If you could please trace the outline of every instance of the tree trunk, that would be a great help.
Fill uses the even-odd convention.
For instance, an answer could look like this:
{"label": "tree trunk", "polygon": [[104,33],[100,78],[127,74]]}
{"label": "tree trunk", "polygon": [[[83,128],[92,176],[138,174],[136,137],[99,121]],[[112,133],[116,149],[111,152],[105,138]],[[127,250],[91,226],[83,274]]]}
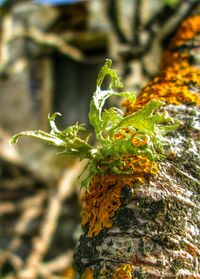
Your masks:
{"label": "tree trunk", "polygon": [[200,90],[200,47],[199,43],[200,25],[200,14],[187,18],[181,25],[175,36],[170,43],[168,49],[164,54],[161,75],[153,79],[141,92],[134,104],[125,101],[126,113],[131,113],[141,108],[152,99],[159,99],[165,101],[165,105],[161,110],[168,112],[173,117],[181,121],[179,128],[167,135],[171,145],[166,159],[158,162],[158,172],[148,168],[148,161],[137,162],[144,179],[138,179],[138,172],[135,176],[135,180],[130,181],[130,177],[119,175],[99,175],[94,178],[89,192],[85,193],[83,199],[83,225],[84,233],[81,237],[74,261],[81,278],[85,279],[94,278],[103,279],[157,278],[200,278],[199,263],[200,250],[199,243],[199,223],[198,219],[200,164],[199,146],[200,132],[200,113],[199,109],[200,101],[198,94]]}

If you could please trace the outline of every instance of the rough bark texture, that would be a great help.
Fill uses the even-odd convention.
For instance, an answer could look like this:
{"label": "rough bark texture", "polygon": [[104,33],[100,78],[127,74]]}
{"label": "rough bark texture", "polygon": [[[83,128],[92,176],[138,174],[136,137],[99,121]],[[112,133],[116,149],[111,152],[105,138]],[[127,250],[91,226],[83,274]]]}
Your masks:
{"label": "rough bark texture", "polygon": [[[200,99],[198,95],[200,91],[200,63],[199,59],[200,51],[199,41],[200,25],[200,15],[195,15],[185,20],[170,44],[168,49],[163,58],[163,69],[160,76],[156,78],[143,89],[135,104],[126,103],[127,113],[138,110],[150,100],[154,98],[164,100],[166,104],[163,110],[182,122],[178,129],[168,135],[171,145],[171,149],[166,159],[158,163],[159,167],[158,174],[146,174],[144,183],[125,184],[125,179],[120,187],[120,191],[116,192],[117,205],[109,201],[110,195],[112,202],[113,193],[110,189],[116,190],[111,180],[100,178],[98,184],[96,179],[91,187],[91,193],[86,193],[87,199],[83,199],[83,216],[88,215],[88,221],[84,227],[84,233],[81,238],[75,257],[75,265],[82,278],[113,279],[119,278],[123,279],[140,278],[200,278],[199,263],[200,250],[199,243],[199,223],[198,219],[200,164],[199,146],[200,132],[200,113],[199,109]],[[102,216],[91,217],[90,211],[95,210],[86,205],[87,200],[96,198],[92,187],[99,187],[103,184],[101,198],[105,197],[94,212],[102,212]],[[116,208],[108,219],[108,225],[105,226],[102,220],[112,206]],[[100,227],[99,232],[90,230],[91,223]],[[114,182],[119,181],[120,178],[116,176]]]}

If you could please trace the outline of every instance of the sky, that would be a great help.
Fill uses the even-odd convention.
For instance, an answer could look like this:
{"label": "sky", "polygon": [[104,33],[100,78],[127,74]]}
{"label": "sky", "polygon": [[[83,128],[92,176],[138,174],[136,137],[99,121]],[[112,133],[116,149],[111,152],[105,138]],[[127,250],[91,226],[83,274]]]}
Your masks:
{"label": "sky", "polygon": [[72,3],[79,2],[82,0],[34,0],[33,2],[37,3],[46,4],[61,4]]}
{"label": "sky", "polygon": [[[67,4],[79,2],[84,1],[82,0],[32,0],[33,3],[46,4],[56,5],[63,4]],[[0,5],[4,4],[7,0],[0,0]]]}

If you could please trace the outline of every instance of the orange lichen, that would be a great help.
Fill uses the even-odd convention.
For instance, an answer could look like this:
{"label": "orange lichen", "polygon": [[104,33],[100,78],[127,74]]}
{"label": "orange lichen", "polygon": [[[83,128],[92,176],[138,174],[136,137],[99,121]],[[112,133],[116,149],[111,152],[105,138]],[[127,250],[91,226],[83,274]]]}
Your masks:
{"label": "orange lichen", "polygon": [[62,278],[71,279],[73,279],[75,276],[75,271],[73,267],[74,266],[70,266],[66,268],[62,274]]}
{"label": "orange lichen", "polygon": [[115,140],[124,139],[126,138],[126,134],[128,136],[133,136],[135,130],[125,127],[121,129],[121,131],[114,134],[114,138]]}
{"label": "orange lichen", "polygon": [[122,104],[127,108],[127,112],[130,113],[136,111],[141,108],[152,99],[158,99],[165,102],[165,103],[170,104],[179,105],[184,103],[189,104],[193,104],[200,105],[200,97],[196,93],[192,93],[189,87],[194,86],[200,86],[200,71],[194,67],[190,66],[187,60],[182,60],[181,63],[175,63],[176,61],[173,62],[171,67],[169,67],[162,73],[160,77],[154,78],[147,86],[143,88],[135,103],[133,103],[126,101]]}
{"label": "orange lichen", "polygon": [[129,136],[131,137],[131,141],[133,145],[139,147],[147,145],[148,141],[149,141],[149,137],[145,134],[140,132],[137,132],[133,129],[126,128],[122,128],[122,132],[121,133],[119,132],[113,135],[115,140],[124,139],[127,137],[125,136]]}
{"label": "orange lichen", "polygon": [[193,16],[185,20],[181,26],[175,37],[170,44],[170,49],[165,52],[164,55],[162,65],[162,72],[160,76],[153,79],[153,81],[149,82],[146,87],[143,88],[135,103],[126,100],[123,104],[127,110],[127,114],[134,112],[141,108],[151,100],[154,99],[158,99],[165,102],[167,104],[172,104],[176,105],[185,104],[193,104],[200,105],[200,96],[194,92],[192,92],[192,87],[200,87],[200,69],[199,69],[189,64],[189,55],[188,51],[174,51],[174,48],[184,45],[187,41],[193,39],[200,30],[200,15],[197,16]]}
{"label": "orange lichen", "polygon": [[[200,105],[200,98],[196,93],[194,89],[200,87],[200,70],[194,66],[190,65],[189,58],[189,53],[184,46],[187,46],[187,42],[193,39],[200,30],[200,15],[187,18],[182,24],[174,39],[171,41],[169,50],[165,52],[162,65],[163,69],[161,75],[153,79],[142,91],[134,103],[126,100],[124,104],[127,114],[134,112],[141,108],[151,100],[156,99],[162,100],[167,104],[172,104],[176,105],[185,104],[193,104]],[[124,184],[132,187],[136,182],[143,183],[147,175],[152,174],[157,174],[158,170],[157,164],[149,160],[143,156],[127,155],[122,157],[122,164],[118,166],[118,170],[127,173],[119,174],[110,173],[106,165],[102,166],[103,174],[96,175],[93,179],[90,185],[90,192],[86,192],[83,198],[82,225],[88,224],[88,237],[92,237],[96,235],[105,228],[110,228],[113,224],[113,216],[121,204],[120,195]],[[143,146],[148,144],[148,137],[138,132],[128,128],[123,128],[115,133],[114,140],[120,140],[129,137],[133,145],[138,146]],[[127,278],[122,276],[113,278]],[[112,157],[107,160],[111,160],[112,164]]]}
{"label": "orange lichen", "polygon": [[114,279],[131,279],[132,277],[132,266],[129,264],[123,264],[117,268],[114,273],[113,278]]}
{"label": "orange lichen", "polygon": [[86,268],[83,274],[82,273],[81,279],[94,279],[94,275],[92,269],[90,268]]}
{"label": "orange lichen", "polygon": [[149,140],[147,135],[138,133],[135,133],[132,138],[131,141],[134,146],[141,146],[139,147],[147,145],[148,141]]}
{"label": "orange lichen", "polygon": [[133,186],[135,182],[143,183],[146,176],[150,174],[157,174],[158,170],[157,164],[154,162],[152,162],[147,158],[143,156],[127,155],[122,158],[127,164],[122,165],[122,171],[131,171],[131,174],[113,174],[115,173],[100,174],[95,176],[90,186],[90,192],[85,193],[82,200],[83,204],[82,217],[82,225],[88,224],[88,237],[92,237],[96,235],[105,228],[110,228],[113,223],[113,217],[118,208],[120,207],[121,203],[120,197],[121,191],[124,185]]}
{"label": "orange lichen", "polygon": [[200,33],[200,15],[194,15],[192,16],[191,16],[182,22],[175,37],[174,37],[170,43],[170,48],[178,47],[184,44],[185,44],[185,42],[194,38],[199,31]]}

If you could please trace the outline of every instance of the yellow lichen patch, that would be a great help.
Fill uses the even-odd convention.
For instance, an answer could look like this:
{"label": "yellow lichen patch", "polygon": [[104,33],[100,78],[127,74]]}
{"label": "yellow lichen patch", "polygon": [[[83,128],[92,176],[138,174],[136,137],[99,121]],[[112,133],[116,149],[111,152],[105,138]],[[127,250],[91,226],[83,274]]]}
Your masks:
{"label": "yellow lichen patch", "polygon": [[188,64],[188,51],[178,52],[174,52],[170,50],[166,50],[163,55],[161,66],[161,68],[164,72],[168,67],[175,69],[172,72],[174,79],[174,71],[176,71],[183,67],[184,68],[185,68],[189,65],[190,68],[189,62]]}
{"label": "yellow lichen patch", "polygon": [[75,271],[73,267],[74,266],[70,266],[66,268],[62,274],[62,278],[71,279],[73,279],[75,276]]}
{"label": "yellow lichen patch", "polygon": [[166,70],[161,76],[156,78],[144,88],[134,104],[127,101],[123,104],[127,109],[127,113],[131,113],[141,108],[151,100],[154,99],[158,99],[165,102],[167,104],[172,104],[176,105],[185,104],[193,104],[200,105],[200,97],[195,93],[190,92],[189,87],[188,89],[188,84],[192,85],[196,85],[200,86],[200,71],[195,70],[188,66],[187,68],[180,68],[179,70],[173,71],[173,67]]}
{"label": "yellow lichen patch", "polygon": [[173,39],[170,44],[170,47],[175,48],[173,47],[178,47],[184,44],[185,44],[186,41],[193,39],[200,30],[200,15],[194,15],[190,17],[183,21],[178,30],[178,31]]}
{"label": "yellow lichen patch", "polygon": [[128,136],[133,136],[135,133],[135,129],[133,128],[129,128],[125,127],[121,129],[121,130],[114,134],[114,140],[125,139],[127,135]]}
{"label": "yellow lichen patch", "polygon": [[164,54],[162,66],[162,72],[160,76],[155,78],[144,87],[135,102],[132,102],[125,100],[123,104],[126,108],[126,113],[129,114],[134,112],[140,109],[152,99],[158,99],[165,102],[167,104],[172,104],[176,105],[185,104],[194,104],[198,106],[200,105],[200,97],[192,88],[200,86],[200,69],[199,69],[189,64],[189,51],[173,51],[173,48],[183,45],[186,41],[191,39],[195,37],[196,33],[200,32],[200,15],[197,16],[193,16],[185,20],[173,40],[170,44],[170,50],[166,51]]}
{"label": "yellow lichen patch", "polygon": [[86,268],[82,276],[81,275],[81,279],[94,279],[94,275],[92,269],[90,268]]}
{"label": "yellow lichen patch", "polygon": [[114,273],[113,278],[114,279],[131,279],[132,277],[132,266],[129,264],[123,264],[117,268]]}
{"label": "yellow lichen patch", "polygon": [[141,146],[139,147],[147,145],[149,139],[147,135],[138,133],[135,133],[132,138],[131,141],[134,146]]}
{"label": "yellow lichen patch", "polygon": [[[122,168],[123,172],[124,171],[132,170],[130,171],[134,174],[130,175],[131,178],[131,176],[136,177],[140,177],[143,183],[146,175],[151,174],[157,174],[158,170],[158,167],[156,163],[151,161],[147,158],[143,156],[126,155],[123,159],[125,162],[124,166]],[[128,179],[128,177],[125,178]],[[123,177],[122,178],[123,180]]]}
{"label": "yellow lichen patch", "polygon": [[92,237],[96,235],[101,231],[106,228],[110,228],[113,223],[113,217],[115,213],[121,204],[120,198],[121,190],[124,185],[133,186],[135,182],[143,183],[146,176],[150,174],[157,174],[158,170],[157,164],[154,162],[152,162],[147,158],[143,156],[127,155],[122,158],[122,160],[124,163],[121,170],[126,171],[130,171],[131,174],[120,174],[108,173],[96,175],[90,185],[90,191],[85,193],[82,200],[83,204],[82,217],[82,225],[88,224],[88,237]]}
{"label": "yellow lichen patch", "polygon": [[131,137],[131,141],[133,145],[139,147],[147,145],[149,141],[149,139],[148,135],[145,134],[140,132],[136,132],[134,129],[126,128],[122,128],[121,134],[119,131],[118,133],[114,134],[114,138],[115,140],[124,139],[127,137],[125,136],[129,136]]}

